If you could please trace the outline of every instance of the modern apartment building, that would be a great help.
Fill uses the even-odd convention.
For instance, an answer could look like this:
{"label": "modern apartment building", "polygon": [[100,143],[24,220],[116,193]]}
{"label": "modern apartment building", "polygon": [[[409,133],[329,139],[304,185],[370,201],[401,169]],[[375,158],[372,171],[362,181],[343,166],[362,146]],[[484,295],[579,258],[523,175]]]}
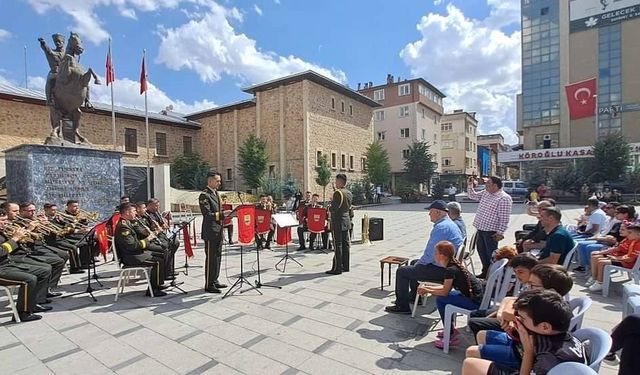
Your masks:
{"label": "modern apartment building", "polygon": [[440,127],[441,131],[441,162],[442,172],[441,177],[446,181],[455,183],[458,187],[463,186],[469,175],[478,175],[477,160],[477,121],[475,117],[475,112],[466,112],[461,109],[457,109],[452,112],[442,116]]}
{"label": "modern apartment building", "polygon": [[[440,119],[444,112],[442,102],[445,95],[439,90],[423,78],[405,79],[395,78],[389,74],[385,84],[374,86],[372,82],[365,83],[364,87],[358,87],[358,91],[381,105],[381,108],[374,108],[374,139],[382,142],[389,154],[392,174],[391,189],[395,190],[398,177],[404,173],[404,159],[408,154],[408,148],[415,140],[428,142],[434,161],[439,163],[441,154],[440,147]],[[441,173],[441,165],[438,164],[437,172]]]}
{"label": "modern apartment building", "polygon": [[[521,0],[522,35],[522,92],[518,99],[517,129],[523,143],[523,151],[518,154],[505,154],[502,160],[514,163],[524,163],[521,167],[526,169],[527,156],[536,155],[534,159],[551,168],[557,168],[567,163],[574,150],[591,147],[596,140],[609,134],[620,133],[631,142],[640,142],[640,75],[638,71],[640,58],[640,0]],[[570,119],[569,102],[587,103],[591,100],[595,100],[594,115],[577,119]],[[597,78],[595,90],[584,89],[567,97],[565,86]],[[530,150],[563,148],[562,157],[526,152]]]}
{"label": "modern apartment building", "polygon": [[495,175],[502,178],[507,178],[507,169],[500,163],[498,163],[497,155],[507,150],[502,134],[496,133],[498,134],[477,135],[478,155],[478,172],[483,175]]}

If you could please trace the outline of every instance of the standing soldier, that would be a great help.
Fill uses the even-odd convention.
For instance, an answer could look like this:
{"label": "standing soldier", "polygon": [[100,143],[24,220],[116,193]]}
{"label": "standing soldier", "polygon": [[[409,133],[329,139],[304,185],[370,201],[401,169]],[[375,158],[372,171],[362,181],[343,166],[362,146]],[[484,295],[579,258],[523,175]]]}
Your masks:
{"label": "standing soldier", "polygon": [[217,190],[221,183],[221,175],[216,172],[209,172],[207,179],[207,186],[199,197],[199,205],[203,218],[201,234],[205,244],[205,291],[211,293],[221,293],[220,289],[228,287],[226,285],[219,283],[218,279],[220,272],[223,235],[223,228],[224,214],[222,208],[221,200]]}
{"label": "standing soldier", "polygon": [[349,212],[352,202],[352,194],[349,190],[345,188],[347,178],[345,174],[337,174],[335,180],[336,189],[333,196],[330,208],[332,230],[335,247],[335,252],[332,269],[326,272],[327,274],[336,275],[349,271],[350,245],[349,236],[349,232],[351,225],[351,221]]}
{"label": "standing soldier", "polygon": [[52,106],[53,102],[52,91],[55,84],[58,73],[59,66],[65,56],[64,45],[64,36],[60,34],[53,34],[52,37],[54,44],[56,48],[53,50],[47,45],[43,38],[38,38],[41,47],[44,52],[50,67],[50,70],[47,76],[45,88],[46,99],[47,105]]}

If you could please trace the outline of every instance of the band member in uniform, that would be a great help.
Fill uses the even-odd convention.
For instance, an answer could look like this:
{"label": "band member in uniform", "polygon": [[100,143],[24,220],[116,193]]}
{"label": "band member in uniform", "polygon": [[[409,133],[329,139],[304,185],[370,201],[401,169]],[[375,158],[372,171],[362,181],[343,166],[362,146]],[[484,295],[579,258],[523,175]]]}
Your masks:
{"label": "band member in uniform", "polygon": [[[303,236],[305,231],[308,231],[308,208],[320,208],[319,199],[319,195],[314,193],[312,196],[310,203],[304,206],[303,213],[303,219],[301,225],[297,228],[300,246],[297,250],[306,250],[305,242]],[[325,227],[325,232],[321,234],[323,248],[326,249],[328,241],[328,232]],[[309,238],[310,248],[313,249],[317,237],[317,233],[310,233]]]}
{"label": "band member in uniform", "polygon": [[[258,250],[263,249],[270,249],[270,245],[273,239],[275,231],[275,228],[271,224],[270,229],[265,240],[264,234],[260,234],[256,233],[255,236],[256,245]],[[262,194],[264,195],[260,195],[260,202],[256,206],[256,208],[269,211],[273,213],[272,206],[268,203],[268,199],[267,195]]]}
{"label": "band member in uniform", "polygon": [[173,257],[177,249],[171,246],[172,242],[167,237],[165,233],[159,227],[155,226],[155,222],[152,221],[146,213],[146,202],[138,202],[136,205],[136,219],[131,222],[139,237],[151,237],[148,246],[149,251],[153,252],[155,257],[162,257],[164,261],[165,266],[163,279],[173,279],[176,277],[172,274],[173,270]]}
{"label": "band member in uniform", "polygon": [[[146,202],[146,216],[149,220],[149,228],[156,232],[158,236],[161,240],[166,241],[171,252],[168,257],[167,269],[174,269],[175,255],[180,245],[180,243],[176,235],[170,238],[166,235],[166,231],[170,229],[170,220],[163,216],[160,210],[160,201],[156,198],[152,198]],[[167,274],[170,275],[171,271]]]}
{"label": "band member in uniform", "polygon": [[51,307],[42,306],[37,304],[37,297],[46,295],[51,274],[51,266],[45,263],[41,263],[37,265],[15,262],[10,259],[9,255],[20,248],[19,242],[23,240],[27,235],[27,230],[14,226],[10,235],[4,233],[9,232],[6,226],[8,221],[6,213],[4,209],[0,209],[0,285],[8,286],[13,285],[19,285],[20,289],[18,293],[17,310],[21,321],[26,322],[41,319],[41,316],[33,313],[51,310]]}
{"label": "band member in uniform", "polygon": [[352,194],[349,190],[345,188],[347,180],[346,174],[337,174],[335,180],[335,185],[336,189],[333,195],[330,208],[332,231],[335,250],[332,269],[326,272],[327,274],[336,275],[349,271],[350,257],[350,251],[349,230],[351,226],[351,221],[349,211],[352,204]]}
{"label": "band member in uniform", "polygon": [[36,216],[40,219],[59,229],[56,233],[51,232],[44,237],[46,244],[66,251],[69,255],[69,263],[70,267],[69,272],[72,274],[76,274],[85,273],[82,269],[78,249],[73,243],[64,237],[65,234],[69,234],[74,232],[73,228],[68,226],[57,214],[57,205],[49,203],[44,203],[44,217]]}
{"label": "band member in uniform", "polygon": [[[166,293],[161,290],[163,282],[164,256],[155,257],[151,251],[148,251],[150,239],[148,238],[139,237],[132,223],[136,217],[136,209],[134,204],[126,203],[120,206],[121,219],[116,227],[115,234],[115,244],[122,263],[128,266],[152,266],[151,274],[149,275],[154,297],[166,296]],[[151,296],[149,289],[147,290],[146,296]]]}
{"label": "band member in uniform", "polygon": [[220,272],[223,236],[223,227],[224,213],[222,209],[220,196],[217,190],[221,184],[221,175],[216,172],[209,172],[207,179],[207,186],[203,192],[199,195],[199,205],[203,218],[201,234],[205,244],[205,291],[211,293],[221,293],[221,288],[228,287],[220,283],[218,279]]}
{"label": "band member in uniform", "polygon": [[89,220],[85,217],[81,217],[79,203],[77,200],[70,200],[66,202],[65,213],[68,217],[72,217],[76,219],[70,223],[74,226],[75,230],[65,237],[79,248],[80,261],[83,268],[88,268],[91,264],[91,259],[99,254],[97,247],[92,248],[89,243],[85,235],[90,230],[89,225]]}
{"label": "band member in uniform", "polygon": [[[224,219],[223,225],[227,232],[228,240],[228,244],[233,245],[234,244],[233,239],[233,235],[234,227],[233,222],[231,217],[229,217]],[[222,201],[222,205],[229,205],[228,200],[226,195],[222,195],[221,197]]]}

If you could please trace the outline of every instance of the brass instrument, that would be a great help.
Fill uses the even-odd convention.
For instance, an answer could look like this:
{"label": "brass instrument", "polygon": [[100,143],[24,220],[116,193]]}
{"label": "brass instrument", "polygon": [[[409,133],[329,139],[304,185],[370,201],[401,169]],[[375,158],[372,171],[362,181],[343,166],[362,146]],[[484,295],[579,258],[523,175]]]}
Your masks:
{"label": "brass instrument", "polygon": [[90,212],[82,209],[78,209],[78,219],[81,220],[86,220],[90,222],[95,222],[99,221],[100,213],[98,212]]}
{"label": "brass instrument", "polygon": [[25,218],[21,216],[16,216],[16,224],[28,227],[34,226],[32,230],[36,233],[42,236],[52,234],[59,236],[64,236],[65,232],[64,228],[61,228],[54,224],[48,221],[42,221],[38,219],[31,219]]}
{"label": "brass instrument", "polygon": [[8,238],[12,238],[16,231],[21,230],[25,232],[25,235],[17,242],[22,243],[32,243],[39,240],[42,240],[43,238],[42,234],[36,233],[29,231],[25,228],[16,223],[7,222],[2,230],[3,234]]}

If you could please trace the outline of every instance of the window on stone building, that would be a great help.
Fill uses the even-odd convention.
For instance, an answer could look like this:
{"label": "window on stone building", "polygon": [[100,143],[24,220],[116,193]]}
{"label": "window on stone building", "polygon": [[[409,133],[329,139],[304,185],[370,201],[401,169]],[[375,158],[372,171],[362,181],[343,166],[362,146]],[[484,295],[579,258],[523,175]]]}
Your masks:
{"label": "window on stone building", "polygon": [[406,83],[408,84],[403,84],[398,86],[398,91],[399,89],[398,95],[400,96],[409,95],[411,91],[410,89],[411,87],[410,83]]}
{"label": "window on stone building", "polygon": [[404,106],[399,108],[399,117],[408,117],[409,115],[409,106]]}
{"label": "window on stone building", "polygon": [[385,117],[385,112],[384,110],[380,110],[375,112],[375,120],[378,121],[384,121]]}
{"label": "window on stone building", "polygon": [[156,155],[162,156],[166,156],[167,154],[167,137],[166,133],[156,133]]}
{"label": "window on stone building", "polygon": [[385,140],[386,131],[380,131],[378,132],[377,133],[377,140],[381,140],[379,141]]}
{"label": "window on stone building", "polygon": [[320,164],[320,160],[322,156],[322,152],[321,150],[317,150],[316,153],[316,165],[319,166]]}
{"label": "window on stone building", "polygon": [[353,171],[354,169],[354,157],[355,156],[351,155],[349,157],[349,170]]}
{"label": "window on stone building", "polygon": [[400,129],[400,138],[409,138],[410,134],[409,133],[409,128],[402,128],[404,129]]}
{"label": "window on stone building", "polygon": [[226,181],[232,181],[233,173],[232,168],[227,168],[226,171]]}
{"label": "window on stone building", "polygon": [[137,147],[137,130],[132,128],[125,128],[125,152],[129,152],[136,153],[138,152]]}
{"label": "window on stone building", "polygon": [[384,90],[385,89],[381,89],[379,90],[375,90],[374,93],[374,100],[377,101],[381,101],[385,99]]}
{"label": "window on stone building", "polygon": [[341,169],[344,170],[346,169],[346,156],[345,154],[341,154]]}
{"label": "window on stone building", "polygon": [[335,110],[335,98],[332,97],[331,100],[331,109]]}
{"label": "window on stone building", "polygon": [[449,166],[453,165],[452,160],[452,158],[448,157],[443,157],[442,160],[442,165],[445,166]]}
{"label": "window on stone building", "polygon": [[434,133],[433,138],[433,143],[434,145],[437,144],[437,134]]}
{"label": "window on stone building", "polygon": [[336,169],[337,167],[337,153],[335,152],[331,152],[331,168]]}
{"label": "window on stone building", "polygon": [[353,115],[353,105],[349,105],[349,114],[352,115]]}
{"label": "window on stone building", "polygon": [[341,101],[341,112],[344,113],[345,113],[345,102],[343,101]]}
{"label": "window on stone building", "polygon": [[274,178],[275,176],[275,165],[270,165],[269,168],[269,170],[268,174],[269,178]]}
{"label": "window on stone building", "polygon": [[409,158],[410,154],[410,150],[409,149],[405,149],[403,150],[402,151],[402,155],[403,159],[405,159]]}
{"label": "window on stone building", "polygon": [[191,154],[193,153],[192,142],[192,137],[188,136],[183,136],[183,154]]}
{"label": "window on stone building", "polygon": [[451,132],[452,130],[452,123],[448,122],[449,123],[442,123],[441,126],[441,131],[444,132]]}
{"label": "window on stone building", "polygon": [[367,158],[363,157],[361,159],[361,171],[366,171],[367,169]]}
{"label": "window on stone building", "polygon": [[421,131],[421,139],[424,140],[425,140],[426,135],[426,131],[427,130],[423,129]]}

